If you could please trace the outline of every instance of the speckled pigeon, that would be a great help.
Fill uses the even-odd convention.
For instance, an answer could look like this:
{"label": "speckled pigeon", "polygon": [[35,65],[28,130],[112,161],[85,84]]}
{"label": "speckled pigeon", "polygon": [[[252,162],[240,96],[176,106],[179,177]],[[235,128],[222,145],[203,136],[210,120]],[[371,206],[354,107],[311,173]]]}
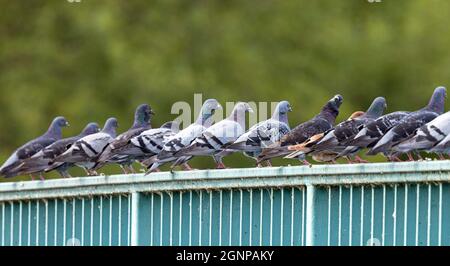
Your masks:
{"label": "speckled pigeon", "polygon": [[353,139],[346,143],[348,146],[339,156],[344,156],[347,154],[356,152],[364,148],[370,148],[374,146],[384,135],[388,131],[393,127],[397,125],[403,118],[409,114],[409,112],[401,111],[391,113],[387,114],[365,125],[360,131]]}
{"label": "speckled pigeon", "polygon": [[[177,152],[191,144],[193,140],[202,134],[202,132],[211,126],[213,122],[213,116],[215,111],[222,108],[218,101],[215,99],[209,99],[204,102],[201,109],[199,116],[195,122],[179,132],[165,143],[161,152],[157,156],[153,156],[142,163],[150,168],[147,174],[154,171],[159,171],[158,167],[166,163],[175,161],[179,158],[176,154]],[[188,164],[184,164],[185,169],[190,169],[190,166]]]}
{"label": "speckled pigeon", "polygon": [[159,154],[161,151],[165,143],[172,137],[179,132],[179,123],[175,121],[171,121],[164,124],[159,128],[155,128],[147,130],[129,140],[127,144],[116,150],[115,158],[119,160],[122,159],[133,158],[138,161],[142,161],[148,158]]}
{"label": "speckled pigeon", "polygon": [[[395,126],[388,131],[367,154],[370,155],[374,155],[381,152],[382,153],[389,157],[397,158],[397,154],[401,154],[401,151],[396,149],[396,145],[412,136],[419,127],[431,121],[444,112],[444,107],[446,95],[446,89],[443,87],[437,87],[435,90],[430,100],[428,105],[420,110],[411,113],[406,116]],[[410,160],[412,159],[411,155],[407,153]]]}
{"label": "speckled pigeon", "polygon": [[[288,120],[288,112],[293,111],[288,101],[281,101],[276,107],[271,118],[267,120],[258,123],[250,128],[246,133],[242,135],[232,144],[226,147],[228,150],[241,151],[247,156],[255,159],[261,153],[262,149],[270,146],[277,142],[290,131]],[[267,161],[270,166],[270,160],[267,160]]]}
{"label": "speckled pigeon", "polygon": [[96,170],[108,163],[115,163],[119,164],[125,174],[131,173],[135,172],[132,165],[136,158],[132,156],[124,156],[123,153],[121,155],[117,155],[125,150],[124,149],[132,138],[137,136],[143,132],[151,128],[151,118],[154,113],[151,108],[148,104],[142,104],[137,107],[135,114],[134,122],[131,128],[127,131],[121,134],[114,139],[105,149],[99,157],[96,164],[92,170]]}
{"label": "speckled pigeon", "polygon": [[449,134],[432,148],[428,151],[431,153],[435,153],[439,155],[440,155],[441,159],[444,159],[443,155],[448,154],[446,155],[450,154],[450,134]]}
{"label": "speckled pigeon", "polygon": [[217,164],[217,169],[222,169],[226,166],[222,163],[222,158],[228,154],[221,153],[227,146],[235,142],[241,135],[245,133],[246,117],[246,112],[253,112],[253,110],[248,103],[240,102],[235,105],[235,106],[230,116],[208,128],[187,147],[179,151],[177,155],[185,158],[179,158],[175,164],[171,167],[185,163],[189,159],[193,156],[212,156]]}
{"label": "speckled pigeon", "polygon": [[[59,116],[54,119],[46,133],[39,137],[26,143],[15,151],[0,168],[0,175],[5,176],[15,176],[8,172],[21,164],[24,160],[29,158],[40,151],[44,148],[58,140],[62,138],[62,128],[70,125],[64,117]],[[34,176],[32,174],[31,178],[34,180]],[[43,179],[42,175],[40,179]]]}
{"label": "speckled pigeon", "polygon": [[[332,128],[339,113],[339,108],[343,101],[343,97],[341,95],[337,95],[327,102],[327,103],[322,109],[320,113],[310,120],[299,125],[293,129],[287,134],[283,136],[281,140],[270,147],[263,149],[262,153],[258,157],[258,163],[277,157],[284,156],[292,152],[286,148],[290,145],[294,145],[302,143],[311,137],[318,134],[323,133]],[[305,164],[310,164],[305,160],[303,160]]]}
{"label": "speckled pigeon", "polygon": [[53,164],[51,168],[59,167],[65,163],[71,163],[76,165],[85,169],[88,175],[97,175],[97,173],[92,169],[94,166],[98,157],[108,144],[112,142],[116,136],[116,130],[118,126],[117,118],[109,118],[106,122],[104,128],[100,132],[93,134],[89,135],[78,140],[65,152],[57,157],[53,160]]}
{"label": "speckled pigeon", "polygon": [[[59,140],[48,146],[43,149],[31,157],[23,161],[19,166],[14,169],[16,175],[35,174],[41,175],[44,171],[50,167],[52,160],[69,149],[72,144],[76,141],[86,136],[96,133],[100,130],[97,123],[89,123],[83,130],[79,135],[72,137]],[[50,170],[55,170],[59,172],[62,177],[71,177],[67,170],[74,165],[66,163],[55,168]]]}
{"label": "speckled pigeon", "polygon": [[[324,162],[334,162],[340,151],[342,151],[345,147],[341,146],[338,139],[344,139],[343,136],[350,135],[355,126],[360,122],[354,121],[366,115],[366,113],[362,111],[356,111],[346,120],[337,125],[333,128],[323,133],[318,134],[313,136],[307,140],[303,143],[295,145],[288,146],[288,150],[295,151],[284,157],[285,159],[301,158],[307,155],[311,155],[315,161]],[[316,148],[320,142],[326,138],[333,141],[328,141],[328,148],[324,149]],[[338,134],[335,134],[337,129]],[[344,132],[351,132],[347,134]],[[332,139],[329,137],[332,136]]]}
{"label": "speckled pigeon", "polygon": [[327,150],[328,154],[336,153],[336,159],[340,153],[347,158],[350,163],[354,162],[351,157],[355,156],[355,162],[366,162],[356,155],[357,151],[352,153],[342,154],[343,150],[347,147],[346,143],[354,138],[363,127],[365,125],[373,121],[381,116],[386,108],[387,107],[385,98],[381,97],[376,97],[365,113],[363,112],[362,114],[352,118],[337,125],[334,129],[329,132],[315,145],[311,148],[315,153]]}
{"label": "speckled pigeon", "polygon": [[419,128],[414,135],[414,136],[400,143],[396,146],[396,150],[405,153],[412,151],[427,151],[432,148],[450,134],[450,112],[446,112],[428,123]]}

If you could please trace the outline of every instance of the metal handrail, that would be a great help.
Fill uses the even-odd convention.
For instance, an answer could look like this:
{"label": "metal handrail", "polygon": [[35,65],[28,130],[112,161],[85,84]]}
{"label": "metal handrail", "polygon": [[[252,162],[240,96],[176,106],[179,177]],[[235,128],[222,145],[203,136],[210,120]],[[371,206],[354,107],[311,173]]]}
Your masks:
{"label": "metal handrail", "polygon": [[355,164],[349,165],[315,165],[311,167],[303,166],[292,166],[261,168],[246,168],[219,170],[203,170],[153,173],[146,176],[140,174],[86,177],[82,177],[67,179],[57,179],[42,181],[29,181],[0,183],[0,201],[76,197],[111,194],[130,194],[136,192],[147,192],[193,190],[214,190],[240,188],[284,187],[303,186],[352,185],[367,185],[405,183],[419,183],[450,182],[450,161],[423,161],[421,162],[386,163]]}

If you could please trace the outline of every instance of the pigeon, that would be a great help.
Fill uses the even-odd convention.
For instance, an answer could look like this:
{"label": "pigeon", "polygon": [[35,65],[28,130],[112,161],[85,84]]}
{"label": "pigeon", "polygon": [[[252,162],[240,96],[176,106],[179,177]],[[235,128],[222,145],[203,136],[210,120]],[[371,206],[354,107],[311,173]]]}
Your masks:
{"label": "pigeon", "polygon": [[390,113],[380,117],[377,119],[365,125],[353,139],[345,143],[349,146],[342,153],[351,153],[360,150],[360,149],[369,147],[370,148],[377,143],[377,141],[381,139],[387,131],[398,124],[403,118],[409,114],[409,112],[401,111]]}
{"label": "pigeon", "polygon": [[[252,127],[244,134],[239,137],[235,142],[226,148],[230,150],[242,151],[247,156],[255,159],[261,153],[262,149],[268,147],[276,142],[280,141],[280,139],[290,131],[287,113],[293,111],[288,101],[282,101],[277,106],[271,118],[256,124]],[[267,161],[270,166],[270,160],[267,160]]]}
{"label": "pigeon", "polygon": [[[381,116],[387,106],[385,98],[381,97],[376,97],[366,112],[357,112],[349,119],[337,125],[334,129],[329,131],[317,144],[312,147],[315,152],[326,151],[336,153],[336,159],[341,152],[347,147],[346,142],[353,139],[363,127],[365,125],[373,121]],[[350,157],[355,156],[356,162],[366,162],[356,155],[357,150],[350,153],[340,154],[345,156],[350,163],[353,163]]]}
{"label": "pigeon", "polygon": [[[191,144],[191,142],[202,134],[202,132],[211,126],[213,122],[213,116],[215,111],[222,108],[218,101],[215,99],[209,99],[204,102],[201,109],[199,116],[195,122],[179,132],[168,140],[164,145],[161,152],[157,156],[153,156],[143,162],[149,169],[148,173],[155,171],[159,171],[158,167],[166,163],[175,161],[178,159],[177,152]],[[184,164],[185,169],[191,169],[188,164]]]}
{"label": "pigeon", "polygon": [[[62,128],[70,125],[64,117],[59,116],[54,119],[46,133],[39,137],[35,139],[30,141],[19,148],[14,152],[0,168],[0,175],[5,176],[15,176],[8,172],[21,164],[24,160],[29,158],[40,151],[44,148],[58,140],[62,138]],[[33,181],[35,176],[31,175]],[[40,179],[43,179],[42,175]]]}
{"label": "pigeon", "polygon": [[117,118],[109,118],[106,122],[104,128],[100,132],[86,136],[78,140],[66,151],[62,154],[56,157],[52,162],[53,164],[51,168],[59,167],[65,163],[71,163],[76,165],[85,169],[88,175],[98,175],[95,170],[92,169],[94,166],[98,157],[105,148],[113,141],[116,136],[116,130],[118,126]]}
{"label": "pigeon", "polygon": [[253,110],[248,103],[238,102],[235,106],[229,117],[213,125],[207,129],[188,146],[178,152],[179,158],[172,166],[172,168],[177,165],[183,164],[193,156],[212,156],[217,164],[217,169],[222,169],[226,168],[222,160],[228,153],[222,153],[223,149],[227,146],[235,142],[241,135],[245,133],[246,115],[247,112],[253,113]]}
{"label": "pigeon", "polygon": [[[272,158],[284,156],[292,152],[286,148],[290,145],[294,145],[302,143],[313,136],[327,131],[332,128],[339,113],[339,108],[343,101],[343,97],[340,95],[335,95],[322,109],[320,113],[310,120],[299,125],[293,129],[279,141],[269,147],[264,149],[258,157],[257,163],[259,164]],[[310,164],[304,159],[303,159],[304,164]]]}
{"label": "pigeon", "polygon": [[[351,131],[361,122],[355,120],[365,117],[366,113],[362,111],[355,111],[346,121],[342,122],[335,127],[323,133],[317,134],[308,139],[303,143],[295,145],[291,145],[286,148],[292,152],[283,158],[290,159],[299,157],[303,157],[308,154],[312,156],[315,161],[322,162],[334,162],[340,151],[344,149],[339,143],[339,139],[343,139],[344,136],[351,135]],[[324,139],[328,145],[327,149],[321,149],[320,144]],[[348,133],[347,135],[344,133]]]}
{"label": "pigeon", "polygon": [[450,152],[450,135],[448,135],[438,143],[432,148],[428,151],[431,153],[435,153],[439,155],[441,159],[446,159],[442,156],[445,154],[447,154],[447,156]]}
{"label": "pigeon", "polygon": [[450,134],[450,112],[446,112],[418,129],[413,137],[406,140],[400,143],[395,148],[403,153],[414,151],[420,151],[422,150],[427,151],[432,148]]}
{"label": "pigeon", "polygon": [[164,144],[172,137],[179,132],[179,123],[174,121],[164,123],[160,128],[155,128],[147,130],[141,133],[141,134],[130,139],[127,144],[122,146],[122,148],[116,150],[115,158],[119,159],[126,159],[131,157],[138,161],[142,161],[148,158],[159,154],[162,150]]}
{"label": "pigeon", "polygon": [[125,147],[129,142],[132,138],[137,136],[143,132],[151,128],[151,118],[154,113],[150,106],[146,104],[143,104],[138,106],[135,112],[135,117],[134,122],[131,128],[127,131],[121,134],[114,139],[105,149],[99,157],[96,164],[92,170],[96,170],[108,163],[115,163],[119,164],[124,174],[134,173],[135,172],[132,165],[136,158],[131,155],[127,156],[117,155],[117,153],[123,152]]}
{"label": "pigeon", "polygon": [[[375,155],[380,152],[385,154],[389,158],[398,158],[397,155],[402,154],[401,150],[397,150],[396,145],[413,136],[416,130],[423,125],[431,121],[444,112],[444,107],[446,95],[446,89],[443,87],[437,87],[435,90],[427,106],[417,111],[411,113],[406,116],[395,126],[388,131],[376,144],[376,145],[369,150],[368,155]],[[408,153],[407,153],[410,160],[414,158]]]}
{"label": "pigeon", "polygon": [[[83,130],[79,135],[72,137],[59,140],[48,146],[43,149],[29,158],[25,160],[17,167],[13,169],[14,175],[36,174],[38,172],[40,176],[47,168],[48,170],[50,162],[54,159],[59,155],[63,153],[76,141],[83,137],[96,133],[100,130],[97,123],[89,123]],[[74,165],[67,163],[53,169],[58,171],[62,177],[71,177],[67,170]]]}

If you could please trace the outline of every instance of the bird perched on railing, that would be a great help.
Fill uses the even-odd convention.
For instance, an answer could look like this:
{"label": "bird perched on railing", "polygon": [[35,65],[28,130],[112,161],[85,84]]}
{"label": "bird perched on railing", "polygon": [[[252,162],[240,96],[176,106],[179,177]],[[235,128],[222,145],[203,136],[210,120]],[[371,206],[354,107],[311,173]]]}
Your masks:
{"label": "bird perched on railing", "polygon": [[353,139],[348,141],[347,146],[344,151],[339,154],[340,157],[350,153],[355,153],[362,149],[366,148],[370,148],[374,146],[384,135],[390,129],[398,124],[403,118],[409,114],[409,112],[401,111],[390,113],[380,117],[377,119],[365,125]]}
{"label": "bird perched on railing", "polygon": [[86,136],[99,132],[99,127],[97,123],[89,123],[83,130],[79,135],[73,137],[61,139],[46,147],[29,158],[25,160],[18,166],[10,171],[10,173],[5,177],[10,177],[14,176],[23,175],[33,174],[34,175],[38,174],[41,176],[44,171],[55,170],[59,172],[62,177],[70,177],[70,174],[66,171],[74,164],[67,163],[57,166],[59,167],[52,168],[51,163],[56,157],[62,154],[70,148],[74,142]]}
{"label": "bird perched on railing", "polygon": [[[258,123],[250,128],[247,132],[242,135],[232,144],[226,147],[226,153],[232,151],[241,151],[243,154],[256,160],[263,148],[266,148],[281,140],[282,137],[287,134],[290,130],[288,119],[288,112],[293,111],[288,101],[283,101],[278,103],[270,119]],[[269,160],[267,160],[268,165],[271,165]]]}
{"label": "bird perched on railing", "polygon": [[135,172],[132,165],[136,158],[130,155],[126,156],[117,154],[123,152],[129,142],[132,138],[137,136],[143,132],[151,128],[151,117],[155,114],[151,108],[148,104],[141,104],[136,108],[134,122],[131,128],[125,132],[116,137],[105,149],[101,154],[97,160],[96,164],[93,168],[93,170],[97,170],[106,164],[111,163],[115,163],[119,165],[124,173],[126,174]]}
{"label": "bird perched on railing", "polygon": [[[215,99],[209,99],[204,102],[201,108],[199,116],[195,122],[184,129],[180,131],[166,142],[163,147],[161,152],[157,155],[153,156],[142,163],[148,167],[149,167],[149,172],[158,171],[160,166],[166,163],[176,161],[179,157],[178,152],[185,147],[191,144],[194,139],[201,135],[201,133],[212,125],[213,121],[213,116],[215,111],[222,108],[218,101]],[[186,163],[182,164],[186,170],[190,170],[192,168]]]}
{"label": "bird perched on railing", "polygon": [[86,136],[78,140],[66,151],[62,154],[56,157],[52,162],[51,170],[66,163],[71,163],[76,165],[85,169],[88,175],[98,175],[93,168],[96,162],[98,157],[108,144],[112,142],[116,136],[116,130],[118,126],[117,118],[109,118],[106,122],[103,129],[100,132]]}
{"label": "bird perched on railing", "polygon": [[[356,119],[363,117],[366,113],[362,111],[356,111],[346,120],[340,123],[333,128],[323,133],[318,134],[313,136],[302,143],[295,145],[291,145],[287,147],[288,150],[293,152],[285,156],[286,159],[303,158],[307,155],[311,155],[314,160],[320,162],[331,162],[335,163],[336,158],[342,148],[343,147],[338,145],[338,140],[334,134],[337,129],[337,136],[341,136],[343,132],[348,131],[352,131],[350,130],[360,122],[355,122]],[[334,146],[328,145],[328,149],[316,148],[319,143],[326,137],[331,135],[331,133],[334,138]]]}
{"label": "bird perched on railing", "polygon": [[[398,149],[397,145],[403,141],[411,137],[419,127],[431,121],[444,112],[444,107],[446,95],[446,89],[443,87],[437,87],[435,90],[427,106],[417,111],[411,113],[406,116],[395,126],[388,131],[377,143],[374,147],[369,150],[368,155],[375,155],[380,152],[384,154],[388,157],[392,157],[395,159],[400,154],[402,154],[402,150]],[[407,154],[410,160],[413,160],[412,155],[408,152]]]}
{"label": "bird perched on railing", "polygon": [[120,159],[132,158],[140,162],[150,157],[157,155],[161,152],[164,145],[169,139],[179,132],[179,123],[175,121],[165,122],[160,128],[149,129],[136,136],[129,140],[127,144],[116,150],[115,154],[115,158]]}
{"label": "bird perched on railing", "polygon": [[[302,143],[313,136],[327,131],[332,128],[339,113],[339,108],[343,101],[343,97],[340,95],[336,95],[324,105],[320,113],[310,120],[299,125],[293,129],[287,134],[281,138],[281,140],[270,147],[264,149],[258,157],[257,163],[259,164],[269,159],[286,155],[292,152],[286,148],[290,145],[294,145]],[[305,164],[310,164],[305,158],[301,158]]]}
{"label": "bird perched on railing", "polygon": [[[9,177],[14,176],[10,171],[21,164],[24,160],[29,158],[37,153],[49,145],[62,138],[62,128],[70,125],[65,118],[61,116],[54,119],[46,133],[39,137],[26,143],[15,151],[0,168],[0,175]],[[31,175],[32,180],[34,180],[34,175]],[[43,177],[41,174],[41,180]]]}
{"label": "bird perched on railing", "polygon": [[178,154],[180,157],[172,166],[172,167],[185,163],[194,156],[212,156],[217,165],[216,169],[222,169],[226,168],[222,160],[224,156],[229,154],[221,152],[229,145],[235,142],[241,135],[245,133],[246,113],[250,112],[254,112],[248,103],[240,102],[235,105],[235,106],[231,114],[225,119],[213,125],[207,129],[188,146],[180,150]]}
{"label": "bird perched on railing", "polygon": [[318,141],[315,145],[311,147],[313,153],[317,154],[321,152],[325,152],[329,155],[335,152],[336,156],[332,161],[341,156],[345,156],[350,163],[354,162],[350,157],[355,157],[355,162],[366,162],[356,155],[357,151],[355,151],[344,153],[343,152],[347,146],[346,143],[352,140],[362,128],[365,125],[373,121],[381,116],[386,108],[386,100],[382,97],[376,97],[366,112],[357,112],[349,119],[339,124],[333,129],[326,133],[323,138]]}
{"label": "bird perched on railing", "polygon": [[[397,146],[397,150],[399,150],[404,153],[413,151],[414,152],[424,151],[429,152],[433,147],[441,142],[444,138],[450,134],[450,112],[446,112],[438,117],[419,128],[412,137],[399,143]],[[443,155],[440,153],[438,153],[441,159],[444,159]]]}

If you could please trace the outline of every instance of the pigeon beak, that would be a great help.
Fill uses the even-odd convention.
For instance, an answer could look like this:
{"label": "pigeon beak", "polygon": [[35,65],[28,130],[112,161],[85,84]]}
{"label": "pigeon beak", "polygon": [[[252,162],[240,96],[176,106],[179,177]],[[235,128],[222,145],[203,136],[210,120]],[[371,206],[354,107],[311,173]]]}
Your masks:
{"label": "pigeon beak", "polygon": [[288,111],[291,112],[292,112],[292,108],[293,107],[289,106]]}
{"label": "pigeon beak", "polygon": [[70,127],[70,126],[69,122],[66,122],[66,127]]}
{"label": "pigeon beak", "polygon": [[248,110],[247,111],[250,113],[254,113],[254,110],[250,107],[246,109]]}
{"label": "pigeon beak", "polygon": [[216,108],[218,109],[222,109],[222,107],[219,103]]}
{"label": "pigeon beak", "polygon": [[152,110],[151,109],[149,113],[152,115],[155,115],[155,112]]}

